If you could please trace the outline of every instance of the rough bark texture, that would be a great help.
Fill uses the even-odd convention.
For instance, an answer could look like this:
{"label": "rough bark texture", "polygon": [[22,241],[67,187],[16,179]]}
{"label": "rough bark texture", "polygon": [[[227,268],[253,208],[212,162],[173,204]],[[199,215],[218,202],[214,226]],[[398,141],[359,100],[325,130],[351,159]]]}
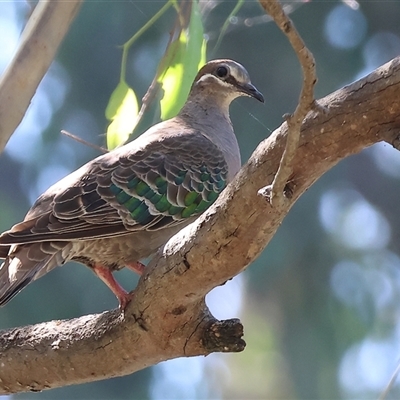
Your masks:
{"label": "rough bark texture", "polygon": [[326,113],[310,112],[302,124],[300,142],[293,163],[293,173],[286,187],[287,201],[274,207],[258,191],[271,183],[278,168],[285,144],[287,129],[286,122],[260,144],[234,181],[223,193],[214,206],[195,222],[174,236],[151,262],[137,287],[135,300],[129,305],[123,316],[117,310],[67,321],[56,321],[5,331],[0,334],[0,394],[57,387],[128,374],[167,359],[183,356],[204,355],[217,351],[241,351],[244,347],[242,328],[238,320],[216,321],[205,306],[204,297],[211,289],[241,272],[252,261],[256,258],[268,243],[296,200],[321,176],[342,159],[382,140],[397,146],[400,130],[400,57],[371,73],[365,78],[322,99],[319,103],[327,109]]}

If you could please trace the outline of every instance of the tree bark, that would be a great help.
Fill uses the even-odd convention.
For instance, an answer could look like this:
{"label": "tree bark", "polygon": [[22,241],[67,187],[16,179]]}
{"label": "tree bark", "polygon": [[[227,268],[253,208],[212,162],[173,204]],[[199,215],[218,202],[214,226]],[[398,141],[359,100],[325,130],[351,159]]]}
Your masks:
{"label": "tree bark", "polygon": [[211,289],[240,273],[258,256],[268,243],[296,200],[322,175],[344,158],[380,141],[386,141],[398,148],[400,127],[400,58],[396,58],[359,81],[335,92],[318,102],[326,111],[311,111],[302,123],[300,141],[292,166],[292,174],[285,188],[286,201],[273,206],[262,193],[262,188],[271,184],[279,165],[286,141],[287,127],[285,123],[260,144],[234,181],[227,187],[213,206],[196,221],[173,237],[150,263],[136,288],[134,299],[122,315],[117,310],[64,321],[56,321],[4,331],[0,334],[0,394],[59,387],[129,374],[164,360],[185,356],[204,355],[218,351],[241,351],[244,347],[242,327],[238,320],[217,321],[205,306],[204,297]]}
{"label": "tree bark", "polygon": [[19,47],[15,55],[0,79],[0,153],[4,148],[7,142],[22,120],[39,84],[55,57],[58,48],[77,13],[83,0],[61,1],[51,1],[41,0],[36,6],[22,34]]}

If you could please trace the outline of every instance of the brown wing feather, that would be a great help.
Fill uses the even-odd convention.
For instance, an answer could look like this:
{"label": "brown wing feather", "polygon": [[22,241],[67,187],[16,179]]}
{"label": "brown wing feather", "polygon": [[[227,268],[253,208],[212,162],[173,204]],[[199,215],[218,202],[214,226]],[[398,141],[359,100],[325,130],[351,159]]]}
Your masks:
{"label": "brown wing feather", "polygon": [[[198,201],[207,197],[212,190],[220,192],[226,183],[227,167],[222,152],[208,139],[194,131],[178,136],[166,136],[159,140],[153,141],[138,150],[133,142],[117,150],[101,156],[87,164],[52,187],[39,198],[28,213],[25,220],[0,236],[0,245],[31,243],[45,241],[63,241],[101,238],[125,234],[136,230],[149,229],[158,229],[171,224],[177,224],[184,220],[183,213],[170,215],[168,211],[158,210],[151,200],[137,194],[137,188],[131,188],[129,183],[138,178],[159,195],[156,179],[162,176],[167,182],[168,188],[166,196],[173,206],[185,207],[185,196],[190,192],[198,192]],[[112,185],[124,191],[123,195],[134,197],[142,202],[143,213],[142,218],[133,218],[131,211],[111,189]],[[185,178],[180,182],[181,171],[187,171]],[[209,182],[204,177],[204,170],[209,174]]]}
{"label": "brown wing feather", "polygon": [[10,248],[10,246],[6,245],[8,246],[0,246],[0,259],[5,259],[7,256],[9,252]]}

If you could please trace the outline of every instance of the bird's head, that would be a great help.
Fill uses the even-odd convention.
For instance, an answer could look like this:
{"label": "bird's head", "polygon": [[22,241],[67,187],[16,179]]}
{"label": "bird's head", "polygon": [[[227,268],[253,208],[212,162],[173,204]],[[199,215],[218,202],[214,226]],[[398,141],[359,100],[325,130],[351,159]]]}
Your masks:
{"label": "bird's head", "polygon": [[201,91],[208,95],[220,97],[224,97],[229,103],[238,96],[250,96],[264,103],[264,98],[260,91],[252,84],[248,73],[242,65],[232,60],[227,59],[211,60],[201,68],[196,76],[192,86],[192,91]]}

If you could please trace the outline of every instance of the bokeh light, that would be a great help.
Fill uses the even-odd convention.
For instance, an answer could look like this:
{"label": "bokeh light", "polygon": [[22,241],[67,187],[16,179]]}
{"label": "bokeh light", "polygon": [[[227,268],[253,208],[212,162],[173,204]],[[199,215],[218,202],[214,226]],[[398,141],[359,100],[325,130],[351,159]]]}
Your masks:
{"label": "bokeh light", "polygon": [[325,35],[330,45],[342,49],[352,49],[359,45],[365,37],[367,29],[367,21],[360,9],[357,10],[344,5],[339,5],[330,11],[327,17],[325,25]]}
{"label": "bokeh light", "polygon": [[5,151],[11,158],[24,163],[33,163],[37,157],[37,152],[40,148],[42,144],[42,133],[50,124],[53,114],[62,106],[69,87],[68,75],[60,63],[54,62],[40,84],[22,121],[10,139],[6,147]]}
{"label": "bokeh light", "polygon": [[387,245],[390,238],[390,226],[385,217],[374,207],[364,199],[360,193],[350,188],[327,190],[322,196],[319,209],[321,222],[325,229],[335,236],[338,241],[349,248],[363,250],[380,249]]}

